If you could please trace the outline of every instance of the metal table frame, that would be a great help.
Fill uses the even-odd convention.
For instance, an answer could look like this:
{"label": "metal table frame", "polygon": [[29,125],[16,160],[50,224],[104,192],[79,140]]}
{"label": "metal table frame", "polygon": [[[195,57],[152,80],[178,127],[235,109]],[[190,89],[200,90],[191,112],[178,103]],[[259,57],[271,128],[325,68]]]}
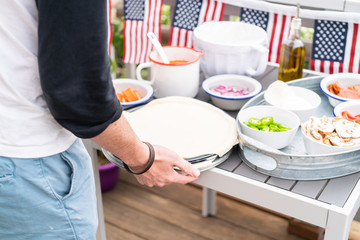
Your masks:
{"label": "metal table frame", "polygon": [[[256,176],[262,175],[249,168],[235,155],[217,167],[202,173],[196,183],[203,186],[203,205],[202,212],[203,216],[210,216],[216,214],[216,191],[222,192],[231,196],[257,205],[295,218],[317,226],[325,228],[325,240],[335,240],[348,239],[351,223],[360,205],[360,190],[359,173],[327,181],[323,183],[324,187],[320,190],[321,194],[328,194],[327,190],[327,185],[332,185],[329,191],[336,191],[333,186],[337,185],[340,189],[344,184],[356,184],[351,189],[350,193],[344,197],[346,197],[345,205],[339,206],[322,201],[320,197],[312,198],[293,191],[295,185],[308,182],[308,188],[317,187],[314,183],[322,181],[295,181],[279,179],[267,177],[265,182],[253,179],[251,175]],[[288,188],[282,188],[288,183],[292,186]],[[238,168],[242,169],[236,172]]]}

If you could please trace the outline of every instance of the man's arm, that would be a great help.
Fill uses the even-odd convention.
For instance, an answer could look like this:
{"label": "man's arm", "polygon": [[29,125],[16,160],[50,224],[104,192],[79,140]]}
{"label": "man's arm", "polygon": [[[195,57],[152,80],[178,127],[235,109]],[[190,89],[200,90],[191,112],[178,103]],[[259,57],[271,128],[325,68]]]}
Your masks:
{"label": "man's arm", "polygon": [[40,78],[45,99],[52,114],[59,123],[79,137],[88,138],[98,135],[112,122],[120,117],[122,110],[119,102],[116,98],[111,79],[108,51],[108,34],[107,1],[101,0],[78,0],[74,1],[68,0],[63,1],[49,0],[36,0],[39,12],[39,25],[38,29],[39,43],[38,55]]}
{"label": "man's arm", "polygon": [[[37,0],[39,12],[39,69],[42,89],[50,111],[56,120],[64,127],[79,137],[91,139],[120,158],[134,171],[138,172],[144,169],[149,159],[149,149],[136,135],[123,115],[121,106],[115,94],[110,73],[110,67],[108,54],[107,31],[108,25],[106,0],[79,0],[75,1]],[[189,163],[170,150],[160,146],[155,146],[155,160],[153,166],[144,174],[136,176],[139,182],[150,186],[156,185],[161,186],[174,182],[183,183],[193,181],[198,177],[199,173],[197,169]],[[177,173],[172,167],[177,166],[185,172],[188,176]]]}

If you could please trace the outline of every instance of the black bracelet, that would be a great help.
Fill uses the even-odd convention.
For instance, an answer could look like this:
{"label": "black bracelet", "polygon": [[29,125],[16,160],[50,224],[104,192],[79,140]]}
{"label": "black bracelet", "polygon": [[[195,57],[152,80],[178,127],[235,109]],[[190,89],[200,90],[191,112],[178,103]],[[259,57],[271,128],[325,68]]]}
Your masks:
{"label": "black bracelet", "polygon": [[149,156],[149,160],[147,165],[145,169],[143,171],[139,172],[136,172],[138,173],[132,171],[124,162],[123,165],[124,163],[124,168],[129,172],[135,175],[139,175],[144,173],[150,169],[153,164],[153,163],[155,159],[155,151],[153,147],[150,143],[146,142],[144,142],[148,147],[150,152]]}

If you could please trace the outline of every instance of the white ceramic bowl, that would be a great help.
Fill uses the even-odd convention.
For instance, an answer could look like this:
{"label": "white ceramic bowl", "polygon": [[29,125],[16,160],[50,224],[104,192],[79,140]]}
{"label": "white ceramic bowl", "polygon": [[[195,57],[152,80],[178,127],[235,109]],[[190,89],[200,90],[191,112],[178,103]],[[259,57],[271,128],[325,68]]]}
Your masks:
{"label": "white ceramic bowl", "polygon": [[316,141],[305,135],[302,130],[302,134],[306,151],[307,153],[311,155],[324,154],[329,154],[343,152],[349,151],[357,149],[360,149],[360,145],[358,145],[350,147],[343,147],[327,145]]}
{"label": "white ceramic bowl", "polygon": [[[255,79],[248,77],[239,75],[229,74],[222,75],[217,75],[209,78],[203,81],[202,85],[202,89],[208,94],[209,94],[212,101],[215,105],[225,110],[238,110],[251,98],[259,94],[262,90],[262,85]],[[216,87],[220,85],[234,87],[238,89],[249,89],[249,94],[242,96],[226,96],[222,95],[218,92],[211,90],[214,87]]]}
{"label": "white ceramic bowl", "polygon": [[[298,116],[294,113],[290,111],[280,108],[273,106],[264,105],[255,106],[246,108],[239,111],[237,118],[240,124],[241,130],[242,133],[265,144],[274,148],[279,149],[283,148],[289,145],[294,138],[297,132],[298,128],[300,124],[300,120]],[[269,116],[273,117],[274,121],[283,125],[292,129],[287,131],[281,132],[266,132],[258,130],[251,128],[243,123],[246,122],[252,117],[260,119]]]}
{"label": "white ceramic bowl", "polygon": [[310,137],[304,134],[303,130],[301,130],[306,152],[311,155],[324,154],[329,154],[343,152],[349,151],[357,149],[360,149],[360,145],[357,145],[349,147],[343,147],[327,145],[316,141]]}
{"label": "white ceramic bowl", "polygon": [[346,111],[350,114],[354,116],[355,115],[360,115],[360,100],[355,100],[353,101],[349,101],[341,103],[335,106],[333,110],[333,115],[336,116],[342,116],[341,112]]}
{"label": "white ceramic bowl", "polygon": [[342,102],[354,100],[355,99],[343,98],[345,97],[340,97],[330,92],[327,88],[327,86],[336,82],[340,82],[339,83],[342,88],[347,88],[347,87],[360,84],[360,74],[350,73],[337,73],[339,74],[334,74],[327,76],[322,79],[320,83],[320,87],[324,94],[328,96],[329,102],[333,107]]}
{"label": "white ceramic bowl", "polygon": [[[270,85],[268,89],[264,94],[264,98],[267,103],[271,105],[283,108],[291,111],[298,115],[301,122],[307,121],[310,117],[314,115],[321,103],[321,99],[319,95],[313,91],[302,87],[292,86],[287,86],[287,89],[283,90],[287,91],[284,97],[281,96],[281,91],[277,92],[276,90],[270,89]],[[273,96],[276,95],[276,97]],[[290,101],[293,100],[293,102]]]}
{"label": "white ceramic bowl", "polygon": [[125,90],[128,88],[134,89],[138,90],[140,94],[143,97],[139,100],[130,102],[122,103],[121,104],[122,106],[127,107],[139,105],[145,103],[151,99],[154,93],[153,89],[149,84],[143,83],[137,80],[133,79],[119,78],[121,79],[115,79],[114,78],[113,83],[116,93],[120,93],[120,92]]}
{"label": "white ceramic bowl", "polygon": [[237,74],[253,76],[257,76],[264,72],[267,66],[268,55],[267,40],[267,34],[262,28],[254,25],[242,22],[222,21],[208,21],[195,28],[193,32],[194,48],[205,53],[204,54],[200,61],[200,68],[206,78],[216,75],[223,74]]}

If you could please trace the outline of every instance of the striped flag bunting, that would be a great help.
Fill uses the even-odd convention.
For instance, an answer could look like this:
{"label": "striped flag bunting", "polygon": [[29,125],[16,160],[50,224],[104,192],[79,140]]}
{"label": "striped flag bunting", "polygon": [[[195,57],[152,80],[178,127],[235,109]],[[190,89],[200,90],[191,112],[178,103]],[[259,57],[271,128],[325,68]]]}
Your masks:
{"label": "striped flag bunting", "polygon": [[330,74],[344,72],[360,73],[360,34],[359,23],[338,21],[322,20],[316,19],[314,27],[314,36],[311,60],[311,70],[317,71]]}
{"label": "striped flag bunting", "polygon": [[221,21],[223,16],[224,4],[219,2],[215,0],[177,0],[176,2],[174,15],[171,28],[170,39],[170,46],[180,46],[193,47],[193,36],[192,38],[193,31],[196,27],[204,22],[209,21]]}
{"label": "striped flag bunting", "polygon": [[269,52],[268,59],[269,62],[279,63],[280,52],[282,43],[286,40],[290,33],[290,29],[291,21],[294,16],[288,14],[278,13],[274,11],[271,12],[248,8],[242,7],[240,15],[240,21],[252,24],[258,26],[262,28],[267,32]]}
{"label": "striped flag bunting", "polygon": [[154,32],[158,39],[161,40],[161,9],[163,2],[162,0],[124,0],[124,52],[123,61],[126,63],[134,63],[136,64],[148,61],[148,55],[152,49],[152,43],[148,40],[147,35],[148,32]]}

